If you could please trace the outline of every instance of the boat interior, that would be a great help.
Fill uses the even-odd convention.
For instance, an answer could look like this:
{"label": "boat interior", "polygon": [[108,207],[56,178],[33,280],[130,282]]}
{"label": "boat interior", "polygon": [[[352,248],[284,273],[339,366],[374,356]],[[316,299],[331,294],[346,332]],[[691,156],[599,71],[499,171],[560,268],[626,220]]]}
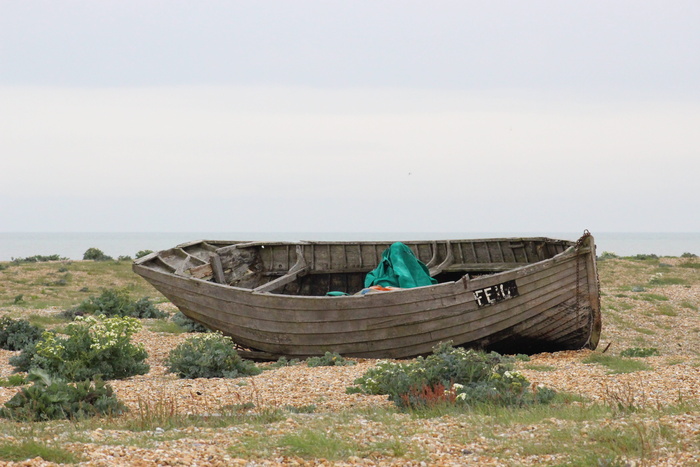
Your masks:
{"label": "boat interior", "polygon": [[[160,271],[255,291],[289,295],[324,296],[331,292],[353,295],[364,289],[365,276],[380,263],[383,251],[394,242],[241,242],[203,240],[187,243],[143,258],[142,265]],[[574,246],[574,242],[545,238],[507,238],[503,239],[468,240],[403,241],[427,267],[431,276],[441,283],[459,280],[467,273],[470,277],[501,272],[548,259]]]}

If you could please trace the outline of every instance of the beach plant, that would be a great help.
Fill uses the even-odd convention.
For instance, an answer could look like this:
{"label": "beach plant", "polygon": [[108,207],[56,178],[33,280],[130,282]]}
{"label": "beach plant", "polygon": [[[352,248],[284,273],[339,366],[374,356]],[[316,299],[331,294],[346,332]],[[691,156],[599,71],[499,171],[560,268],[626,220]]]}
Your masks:
{"label": "beach plant", "polygon": [[24,375],[20,374],[14,374],[5,379],[0,379],[0,387],[12,387],[25,385],[27,381]]}
{"label": "beach plant", "polygon": [[453,347],[450,343],[441,343],[433,349],[433,353],[427,357],[420,357],[408,362],[380,361],[376,366],[354,381],[355,386],[349,387],[347,393],[386,394],[399,408],[422,408],[442,403],[470,405],[489,404],[503,406],[520,406],[538,403],[548,403],[555,397],[555,391],[540,386],[533,391],[529,388],[530,384],[524,376],[513,369],[514,359],[494,352],[489,353]]}
{"label": "beach plant", "polygon": [[300,363],[299,359],[293,358],[290,360],[283,356],[276,361],[277,362],[272,363],[263,369],[272,369],[285,367],[290,366],[294,366]]}
{"label": "beach plant", "polygon": [[114,259],[110,256],[106,255],[103,251],[95,247],[91,247],[85,251],[83,256],[83,260],[102,261],[110,261]]}
{"label": "beach plant", "polygon": [[111,317],[153,318],[158,319],[168,317],[167,313],[160,310],[152,303],[148,297],[144,297],[137,300],[132,299],[127,288],[106,289],[98,296],[92,296],[82,302],[75,308],[66,313],[75,316],[90,314],[101,315]]}
{"label": "beach plant", "polygon": [[190,337],[181,343],[171,351],[166,359],[166,366],[169,372],[175,373],[181,378],[191,379],[198,378],[234,378],[259,374],[262,370],[251,361],[242,359],[237,352],[230,337],[224,335],[219,332],[201,334]]}
{"label": "beach plant", "polygon": [[193,320],[185,315],[180,311],[172,315],[171,320],[180,327],[187,332],[211,332],[211,330],[205,326]]}
{"label": "beach plant", "polygon": [[140,250],[135,254],[135,258],[138,259],[152,253],[154,252],[151,250]]}
{"label": "beach plant", "polygon": [[52,376],[72,381],[80,381],[94,378],[99,375],[104,379],[122,379],[135,375],[144,374],[149,371],[149,366],[144,362],[147,357],[147,353],[141,344],[137,345],[131,342],[132,336],[142,328],[138,319],[127,317],[118,317],[108,318],[97,316],[77,317],[75,322],[68,324],[65,329],[66,337],[50,332],[44,332],[40,340],[24,349],[18,358],[9,360],[19,372],[35,368],[42,369]]}
{"label": "beach plant", "polygon": [[79,419],[102,415],[115,415],[123,413],[127,408],[115,397],[112,387],[106,384],[99,377],[94,381],[87,380],[73,384],[67,382],[61,378],[51,377],[47,372],[39,370],[32,370],[28,376],[28,380],[34,384],[23,388],[0,409],[0,417],[21,421],[43,421],[61,419]]}
{"label": "beach plant", "polygon": [[21,350],[28,345],[33,343],[40,339],[44,330],[41,328],[32,324],[27,319],[15,319],[5,316],[0,319],[0,348],[6,350],[14,351]]}
{"label": "beach plant", "polygon": [[57,254],[53,255],[36,255],[23,258],[12,258],[12,262],[16,264],[27,263],[32,263],[54,261],[65,261],[69,258],[62,257]]}
{"label": "beach plant", "polygon": [[337,353],[327,352],[322,356],[318,357],[312,357],[307,359],[306,362],[307,366],[311,367],[330,366],[349,366],[354,365],[358,362],[346,359]]}

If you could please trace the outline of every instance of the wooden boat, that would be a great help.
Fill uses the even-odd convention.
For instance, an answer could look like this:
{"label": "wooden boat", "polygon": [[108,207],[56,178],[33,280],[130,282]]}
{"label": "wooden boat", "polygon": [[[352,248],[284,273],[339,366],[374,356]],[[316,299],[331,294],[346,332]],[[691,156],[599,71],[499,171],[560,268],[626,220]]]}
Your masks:
{"label": "wooden boat", "polygon": [[[203,240],[187,243],[137,259],[132,267],[190,318],[230,337],[253,358],[304,357],[336,352],[347,357],[400,358],[428,354],[437,343],[451,341],[456,345],[495,350],[507,354],[597,347],[601,330],[600,303],[594,240],[587,230],[577,242],[545,238],[506,238],[404,242],[427,267],[438,284],[376,293],[355,294],[363,289],[365,275],[379,263],[383,251],[394,242],[256,242]],[[346,292],[348,296],[326,296],[329,291]]]}

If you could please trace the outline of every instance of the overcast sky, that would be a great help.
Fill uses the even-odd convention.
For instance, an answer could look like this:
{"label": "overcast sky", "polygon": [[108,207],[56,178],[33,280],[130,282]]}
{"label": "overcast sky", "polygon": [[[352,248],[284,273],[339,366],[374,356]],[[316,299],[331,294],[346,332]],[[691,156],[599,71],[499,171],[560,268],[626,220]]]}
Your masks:
{"label": "overcast sky", "polygon": [[684,1],[306,1],[74,1],[0,0],[0,231],[427,232],[700,231],[700,26],[700,1]]}

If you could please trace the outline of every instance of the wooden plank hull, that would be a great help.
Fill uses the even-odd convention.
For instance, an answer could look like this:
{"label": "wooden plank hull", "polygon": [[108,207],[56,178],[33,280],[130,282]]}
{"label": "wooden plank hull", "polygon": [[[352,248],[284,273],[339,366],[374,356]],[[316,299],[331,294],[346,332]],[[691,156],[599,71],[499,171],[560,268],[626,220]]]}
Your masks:
{"label": "wooden plank hull", "polygon": [[[577,243],[544,239],[502,239],[482,241],[466,240],[446,242],[407,242],[422,261],[443,266],[438,275],[442,280],[436,285],[387,292],[335,297],[319,295],[293,295],[287,292],[290,288],[297,291],[312,290],[320,284],[326,288],[357,288],[357,278],[374,267],[387,243],[362,242],[357,244],[315,242],[300,249],[297,245],[282,243],[264,244],[201,241],[150,255],[135,262],[134,269],[190,318],[232,337],[237,344],[272,358],[321,355],[328,351],[351,357],[384,358],[403,358],[429,353],[436,344],[447,341],[460,345],[497,350],[508,354],[597,347],[601,325],[594,242],[592,236],[586,235]],[[257,292],[253,286],[246,288],[217,283],[215,278],[191,276],[191,271],[206,271],[210,261],[206,254],[237,252],[259,247],[255,269],[262,285],[276,280],[284,288],[281,293]],[[218,275],[221,279],[238,267],[234,261],[225,262]],[[289,270],[306,272],[304,276],[280,281]],[[365,255],[363,248],[377,252]],[[355,257],[347,253],[356,250]]]}

